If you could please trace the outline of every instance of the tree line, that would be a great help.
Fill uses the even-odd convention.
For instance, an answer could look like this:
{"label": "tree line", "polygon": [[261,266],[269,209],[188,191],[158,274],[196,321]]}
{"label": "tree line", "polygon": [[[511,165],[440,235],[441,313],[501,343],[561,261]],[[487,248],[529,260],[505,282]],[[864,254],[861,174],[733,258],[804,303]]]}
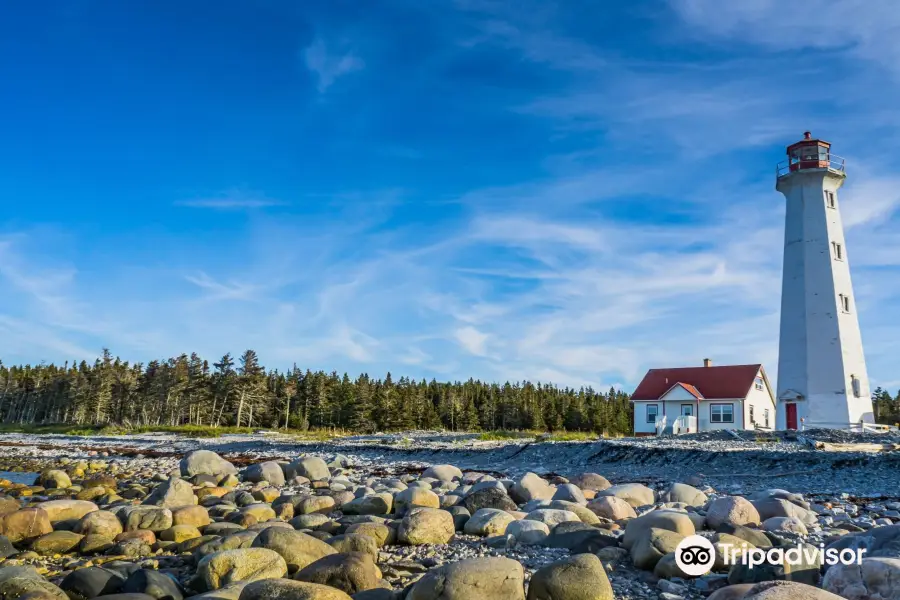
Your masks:
{"label": "tree line", "polygon": [[872,394],[873,405],[875,421],[882,424],[897,425],[900,421],[900,390],[893,398],[889,392],[878,386]]}
{"label": "tree line", "polygon": [[235,361],[230,353],[211,364],[194,353],[164,360],[130,364],[105,350],[95,362],[7,366],[0,361],[0,422],[10,424],[40,424],[51,423],[85,425],[170,426],[184,425],[306,429],[313,428],[338,428],[359,432],[392,431],[411,429],[443,429],[455,431],[496,430],[587,431],[609,435],[632,433],[632,407],[627,394],[612,388],[605,394],[588,387],[574,388],[527,382],[488,383],[472,379],[464,382],[441,382],[400,378],[395,380],[390,373],[380,380],[363,373],[355,379],[333,372],[303,370],[296,366],[286,371],[264,369],[255,351],[247,350]]}

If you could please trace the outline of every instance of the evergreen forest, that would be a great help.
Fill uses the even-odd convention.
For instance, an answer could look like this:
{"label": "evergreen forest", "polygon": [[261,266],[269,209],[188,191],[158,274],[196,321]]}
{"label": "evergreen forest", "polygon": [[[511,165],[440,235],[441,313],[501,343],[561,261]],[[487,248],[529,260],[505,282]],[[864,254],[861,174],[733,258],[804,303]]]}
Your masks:
{"label": "evergreen forest", "polygon": [[588,387],[576,389],[532,382],[489,383],[476,380],[449,382],[418,380],[386,374],[382,379],[363,374],[353,379],[344,373],[303,370],[296,366],[286,371],[264,369],[255,351],[247,350],[236,359],[228,353],[212,364],[194,353],[144,364],[124,362],[106,350],[95,362],[9,366],[0,363],[0,424],[65,424],[90,426],[119,425],[128,427],[179,426],[278,428],[303,430],[330,428],[362,433],[422,429],[443,429],[453,431],[484,431],[509,430],[590,432],[611,436],[631,433],[632,410],[628,395],[613,388],[604,393]]}

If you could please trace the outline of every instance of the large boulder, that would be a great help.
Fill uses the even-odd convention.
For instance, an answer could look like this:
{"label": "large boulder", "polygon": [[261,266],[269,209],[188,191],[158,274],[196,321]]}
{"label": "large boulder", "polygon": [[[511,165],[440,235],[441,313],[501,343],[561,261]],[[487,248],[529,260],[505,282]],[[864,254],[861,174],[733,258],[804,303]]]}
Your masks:
{"label": "large boulder", "polygon": [[336,553],[335,549],[325,542],[314,537],[295,530],[273,527],[269,527],[260,532],[252,542],[252,547],[270,550],[278,553],[285,560],[289,572],[293,573],[303,568],[322,557]]}
{"label": "large boulder", "polygon": [[181,475],[188,478],[198,475],[210,475],[215,477],[219,480],[228,475],[237,475],[237,468],[229,462],[214,452],[207,450],[197,450],[187,453],[180,462],[180,467]]}
{"label": "large boulder", "polygon": [[568,511],[574,513],[581,522],[593,525],[599,524],[602,522],[598,515],[583,505],[568,501],[560,500],[553,500],[547,508],[552,509]]}
{"label": "large boulder", "polygon": [[179,600],[183,597],[176,581],[171,577],[158,571],[147,569],[138,569],[130,574],[120,590],[125,594],[146,594],[153,598]]}
{"label": "large boulder", "polygon": [[155,532],[160,532],[171,527],[173,523],[173,518],[172,511],[168,508],[152,506],[143,505],[139,506],[129,506],[116,513],[123,525],[124,531],[147,530]]}
{"label": "large boulder", "polygon": [[761,522],[760,516],[755,506],[748,500],[740,496],[728,496],[718,498],[711,502],[707,510],[706,523],[709,528],[716,530],[723,525],[742,525],[757,524]]}
{"label": "large boulder", "polygon": [[488,536],[500,535],[504,533],[509,523],[516,520],[514,516],[507,512],[496,509],[480,509],[469,518],[464,527],[464,532],[469,535]]}
{"label": "large boulder", "polygon": [[62,499],[43,502],[37,506],[46,512],[51,523],[56,523],[62,521],[79,519],[91,512],[99,510],[99,507],[94,503],[89,501],[70,499]]}
{"label": "large boulder", "polygon": [[435,465],[426,469],[422,474],[422,478],[432,478],[446,482],[452,481],[455,479],[462,479],[462,471],[458,468],[452,465]]}
{"label": "large boulder", "polygon": [[672,483],[668,490],[661,495],[660,500],[664,502],[670,502],[683,503],[690,506],[699,507],[705,505],[708,499],[707,495],[695,487],[682,483]]}
{"label": "large boulder", "polygon": [[743,600],[844,600],[839,596],[819,588],[800,583],[785,581],[769,581],[754,585],[744,596]]}
{"label": "large boulder", "polygon": [[207,589],[214,590],[233,582],[242,581],[257,581],[262,579],[283,577],[288,573],[288,567],[283,557],[277,552],[264,548],[253,547],[228,550],[213,553],[201,559],[197,566],[197,577],[206,585]]}
{"label": "large boulder", "polygon": [[771,539],[762,531],[752,528],[740,525],[735,525],[723,524],[716,528],[717,533],[728,534],[745,541],[758,548],[771,548],[773,545]]}
{"label": "large boulder", "polygon": [[295,580],[327,585],[341,590],[349,594],[353,594],[378,587],[380,579],[380,573],[372,557],[368,554],[357,552],[338,553],[321,558],[300,570],[294,577]]}
{"label": "large boulder", "polygon": [[346,515],[385,515],[391,512],[393,501],[393,496],[389,493],[379,493],[360,497],[353,500],[342,505],[341,510]]}
{"label": "large boulder", "polygon": [[280,464],[274,461],[267,461],[248,466],[243,472],[243,476],[244,480],[255,483],[262,482],[266,482],[279,488],[285,484],[285,476]]}
{"label": "large boulder", "polygon": [[564,484],[558,486],[552,497],[552,500],[559,501],[566,501],[581,504],[586,504],[587,502],[582,490],[575,485],[570,483]]}
{"label": "large boulder", "polygon": [[587,508],[598,516],[616,521],[624,519],[631,519],[637,516],[633,506],[623,499],[612,496],[600,496],[588,503]]}
{"label": "large boulder", "polygon": [[550,528],[544,523],[532,520],[523,520],[510,521],[505,531],[505,535],[512,535],[517,542],[524,545],[535,545],[543,543],[550,533]]}
{"label": "large boulder", "polygon": [[807,526],[799,519],[795,517],[770,517],[762,522],[761,527],[764,531],[777,532],[787,532],[799,534],[804,536],[808,534]]}
{"label": "large boulder", "polygon": [[541,568],[534,573],[529,584],[527,600],[614,600],[613,591],[604,567],[599,558],[593,554],[577,554],[554,562]]}
{"label": "large boulder", "polygon": [[21,503],[18,499],[6,496],[0,496],[0,516],[8,514],[16,511],[21,508]]}
{"label": "large boulder", "polygon": [[174,476],[156,486],[144,501],[143,504],[163,507],[169,509],[196,504],[197,500],[193,493],[193,489],[190,483],[180,478]]}
{"label": "large boulder", "polygon": [[810,509],[810,503],[803,498],[802,494],[797,493],[793,493],[783,489],[773,488],[757,492],[750,497],[751,501],[763,500],[767,498],[778,498],[786,500],[799,506],[805,509]]}
{"label": "large boulder", "polygon": [[[394,543],[395,529],[381,523],[357,523],[349,526],[346,531],[347,534],[355,534],[364,535],[375,540],[378,547]],[[416,509],[419,510],[434,510],[432,509]]]}
{"label": "large boulder", "polygon": [[685,536],[679,533],[665,529],[651,528],[635,541],[631,547],[630,552],[635,567],[646,570],[653,571],[656,565],[665,555],[675,552],[678,545]]}
{"label": "large boulder", "polygon": [[285,467],[286,474],[290,477],[299,476],[304,477],[312,481],[326,481],[330,479],[331,473],[328,466],[322,458],[316,457],[307,457],[296,460]]}
{"label": "large boulder", "polygon": [[111,512],[103,510],[99,510],[87,514],[78,521],[73,529],[76,532],[85,535],[98,535],[112,539],[123,532],[123,527],[117,516]]}
{"label": "large boulder", "polygon": [[379,543],[375,538],[364,534],[344,533],[324,540],[339,553],[360,552],[366,553],[377,559],[379,555]]}
{"label": "large boulder", "polygon": [[811,525],[817,523],[817,517],[815,513],[785,499],[773,497],[752,501],[757,511],[760,519],[762,521],[775,517],[791,517],[796,518],[806,525]]}
{"label": "large boulder", "polygon": [[40,508],[27,508],[0,516],[0,534],[6,537],[12,544],[38,537],[52,531],[52,526],[47,512]]}
{"label": "large boulder", "polygon": [[579,522],[564,522],[553,528],[543,545],[552,548],[565,548],[574,553],[595,553],[604,548],[618,546],[619,539],[614,533]]}
{"label": "large boulder", "polygon": [[628,521],[625,528],[622,544],[626,549],[630,549],[639,540],[646,537],[650,530],[654,528],[675,532],[684,537],[695,534],[696,529],[692,521],[686,513],[662,509],[664,510],[655,510]]}
{"label": "large boulder", "polygon": [[900,555],[900,523],[888,526],[876,527],[867,531],[842,536],[828,545],[826,550],[860,549],[866,548],[866,558],[887,557],[894,558]]}
{"label": "large boulder", "polygon": [[336,501],[332,496],[310,496],[302,497],[294,504],[295,514],[311,514],[316,513],[327,514],[335,510]]}
{"label": "large boulder", "polygon": [[405,600],[524,600],[524,570],[520,562],[502,557],[469,559],[447,564],[431,570],[412,586]]}
{"label": "large boulder", "polygon": [[494,487],[487,487],[469,493],[465,497],[462,503],[471,514],[483,508],[489,508],[507,511],[513,511],[518,510],[518,506],[507,494],[505,488],[501,489]]}
{"label": "large boulder", "polygon": [[48,489],[65,489],[71,487],[72,483],[70,478],[66,472],[61,470],[51,469],[41,474],[37,480],[37,484]]}
{"label": "large boulder", "polygon": [[826,571],[822,584],[824,590],[850,600],[900,600],[900,558],[877,558],[863,558],[860,566],[855,564],[849,565],[839,564],[831,567]]}
{"label": "large boulder", "polygon": [[52,583],[41,578],[23,577],[13,577],[0,582],[0,600],[69,600],[68,596],[58,587]]}
{"label": "large boulder", "polygon": [[534,500],[549,500],[553,497],[555,490],[548,482],[532,472],[528,472],[519,479],[511,488],[509,492],[513,500],[521,504]]}
{"label": "large boulder", "polygon": [[404,515],[408,509],[416,507],[440,508],[440,497],[429,489],[418,487],[410,487],[394,495],[394,513],[397,515]]}
{"label": "large boulder", "polygon": [[189,525],[200,528],[210,525],[211,521],[207,509],[203,506],[193,505],[180,507],[172,510],[173,520],[173,525]]}
{"label": "large boulder", "polygon": [[42,555],[46,555],[63,554],[71,552],[78,547],[84,536],[70,531],[54,531],[38,538],[33,541],[30,547],[32,551]]}
{"label": "large boulder", "polygon": [[653,490],[643,484],[635,483],[627,483],[612,486],[606,489],[597,492],[597,496],[611,496],[622,499],[635,508],[650,505],[655,502],[655,495]]}
{"label": "large boulder", "polygon": [[538,509],[528,513],[524,518],[526,520],[538,521],[547,525],[551,530],[560,523],[569,522],[581,522],[577,514],[568,510],[550,509]]}
{"label": "large boulder", "polygon": [[60,588],[73,600],[89,600],[99,596],[117,593],[125,582],[125,578],[120,574],[112,570],[99,567],[88,567],[74,570],[65,577],[60,584]]}
{"label": "large boulder", "polygon": [[[286,579],[266,579],[247,584],[243,587],[237,600],[352,600],[350,596],[342,591],[329,586]],[[219,595],[214,598],[209,596],[209,600],[219,600]]]}
{"label": "large boulder", "polygon": [[717,590],[706,599],[708,600],[742,600],[748,591],[753,588],[755,584],[737,584],[735,585],[728,585]]}
{"label": "large boulder", "polygon": [[612,484],[604,477],[598,474],[587,472],[576,476],[570,479],[570,483],[574,484],[583,490],[600,491],[610,488]]}
{"label": "large boulder", "polygon": [[437,544],[447,544],[455,534],[455,528],[452,515],[445,510],[425,507],[418,507],[410,510],[403,519],[399,527],[398,536],[400,542],[412,545]]}

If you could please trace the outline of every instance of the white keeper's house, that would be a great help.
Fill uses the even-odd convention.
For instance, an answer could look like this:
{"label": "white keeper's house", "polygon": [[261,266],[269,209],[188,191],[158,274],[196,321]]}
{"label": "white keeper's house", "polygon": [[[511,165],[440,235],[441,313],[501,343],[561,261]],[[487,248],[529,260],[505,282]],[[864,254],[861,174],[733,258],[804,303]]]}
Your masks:
{"label": "white keeper's house", "polygon": [[724,429],[754,429],[771,430],[775,429],[776,407],[775,397],[762,364],[713,366],[708,358],[702,367],[650,369],[630,397],[634,407],[634,435],[639,436],[690,433]]}

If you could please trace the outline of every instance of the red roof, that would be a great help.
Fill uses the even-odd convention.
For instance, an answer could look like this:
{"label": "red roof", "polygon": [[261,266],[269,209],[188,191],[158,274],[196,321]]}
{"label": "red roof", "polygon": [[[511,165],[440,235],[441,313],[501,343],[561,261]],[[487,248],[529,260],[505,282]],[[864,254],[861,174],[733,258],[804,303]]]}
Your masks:
{"label": "red roof", "polygon": [[761,368],[760,364],[746,365],[650,369],[632,394],[631,400],[657,400],[676,384],[681,383],[691,392],[690,386],[694,387],[705,399],[726,399],[745,398],[753,385],[754,380]]}

